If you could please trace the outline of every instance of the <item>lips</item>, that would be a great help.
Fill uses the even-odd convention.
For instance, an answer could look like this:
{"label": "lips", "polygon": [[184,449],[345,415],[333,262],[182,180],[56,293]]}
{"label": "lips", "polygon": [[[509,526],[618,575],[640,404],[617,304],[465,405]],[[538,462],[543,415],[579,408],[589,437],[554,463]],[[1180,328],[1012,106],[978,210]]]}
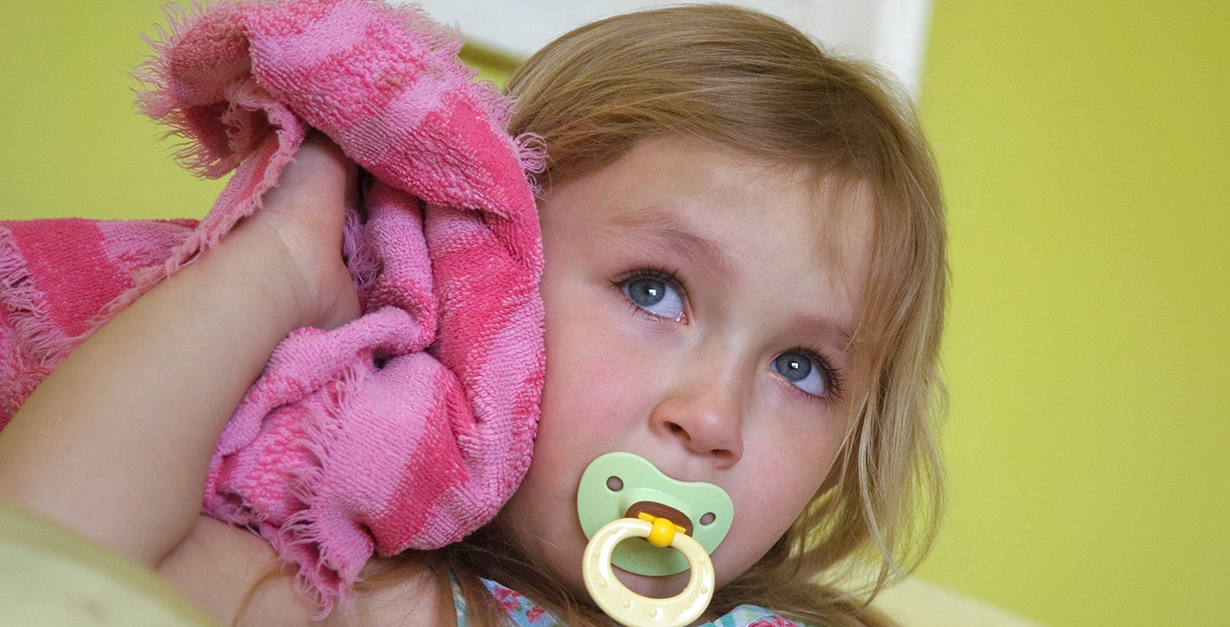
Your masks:
{"label": "lips", "polygon": [[637,518],[642,512],[658,518],[665,518],[679,527],[683,527],[685,535],[692,536],[694,528],[693,523],[690,518],[675,508],[659,503],[651,501],[639,501],[630,506],[625,514],[625,518]]}

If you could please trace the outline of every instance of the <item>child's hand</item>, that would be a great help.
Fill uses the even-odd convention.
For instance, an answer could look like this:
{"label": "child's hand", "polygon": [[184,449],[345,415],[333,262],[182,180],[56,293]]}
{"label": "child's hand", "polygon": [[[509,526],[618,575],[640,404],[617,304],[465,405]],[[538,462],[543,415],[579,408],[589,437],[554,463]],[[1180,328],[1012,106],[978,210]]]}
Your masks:
{"label": "child's hand", "polygon": [[284,261],[282,267],[297,304],[300,325],[329,329],[343,325],[359,315],[359,306],[352,280],[342,260],[342,233],[346,209],[358,207],[359,197],[356,181],[358,167],[343,155],[339,147],[318,132],[308,136],[290,164],[283,171],[275,187],[264,194],[262,208],[236,226],[235,231],[266,238]]}

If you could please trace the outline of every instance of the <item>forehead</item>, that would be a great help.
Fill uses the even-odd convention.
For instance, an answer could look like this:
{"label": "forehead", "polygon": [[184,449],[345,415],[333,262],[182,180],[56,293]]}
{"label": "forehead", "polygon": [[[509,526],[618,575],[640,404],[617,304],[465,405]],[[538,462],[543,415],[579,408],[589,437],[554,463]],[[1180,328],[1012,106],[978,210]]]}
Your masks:
{"label": "forehead", "polygon": [[542,211],[545,237],[613,239],[632,247],[665,244],[690,258],[720,270],[737,270],[739,253],[749,256],[786,255],[796,260],[800,273],[808,266],[823,265],[823,272],[846,289],[865,281],[875,237],[874,193],[868,182],[834,173],[818,174],[813,167],[772,160],[708,143],[675,136],[642,141],[620,160],[549,190]]}

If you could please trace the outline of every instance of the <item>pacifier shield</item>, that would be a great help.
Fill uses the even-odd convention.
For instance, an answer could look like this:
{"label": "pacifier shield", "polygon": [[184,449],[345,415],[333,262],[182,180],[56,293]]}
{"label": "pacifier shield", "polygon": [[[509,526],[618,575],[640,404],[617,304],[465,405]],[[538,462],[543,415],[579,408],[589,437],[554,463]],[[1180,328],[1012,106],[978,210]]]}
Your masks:
{"label": "pacifier shield", "polygon": [[[597,457],[585,470],[580,481],[577,498],[578,516],[587,539],[591,539],[606,524],[627,516],[629,508],[641,502],[657,503],[678,511],[688,518],[692,538],[708,553],[712,553],[727,535],[733,519],[733,504],[729,496],[718,486],[704,482],[684,482],[668,477],[647,460],[632,453],[614,452]],[[631,538],[621,542],[613,551],[611,563],[628,572],[652,576],[672,575],[689,569],[688,560],[678,551],[669,547],[659,548],[640,538]]]}

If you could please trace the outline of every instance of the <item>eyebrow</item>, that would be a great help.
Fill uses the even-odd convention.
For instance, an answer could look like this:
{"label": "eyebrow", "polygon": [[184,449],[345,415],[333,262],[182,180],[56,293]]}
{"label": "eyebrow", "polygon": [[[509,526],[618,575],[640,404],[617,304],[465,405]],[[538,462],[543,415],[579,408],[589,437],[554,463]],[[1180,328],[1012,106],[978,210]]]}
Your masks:
{"label": "eyebrow", "polygon": [[727,254],[717,242],[694,232],[670,212],[654,205],[632,211],[616,213],[600,227],[608,237],[618,240],[642,241],[648,238],[652,244],[661,246],[695,264],[712,270],[726,281],[733,282],[737,274]]}
{"label": "eyebrow", "polygon": [[[613,213],[612,217],[599,225],[600,232],[606,237],[619,241],[641,241],[648,237],[653,245],[660,245],[692,262],[712,270],[724,280],[733,283],[738,274],[728,256],[719,243],[692,231],[670,211],[660,206],[648,206],[639,209]],[[830,337],[835,347],[845,355],[851,355],[854,342],[854,333],[838,321],[823,317],[806,317],[794,322],[792,326],[804,335]]]}
{"label": "eyebrow", "polygon": [[809,319],[794,323],[795,329],[806,335],[831,337],[834,347],[847,355],[851,354],[854,346],[854,337],[851,331],[837,322],[826,318]]}

